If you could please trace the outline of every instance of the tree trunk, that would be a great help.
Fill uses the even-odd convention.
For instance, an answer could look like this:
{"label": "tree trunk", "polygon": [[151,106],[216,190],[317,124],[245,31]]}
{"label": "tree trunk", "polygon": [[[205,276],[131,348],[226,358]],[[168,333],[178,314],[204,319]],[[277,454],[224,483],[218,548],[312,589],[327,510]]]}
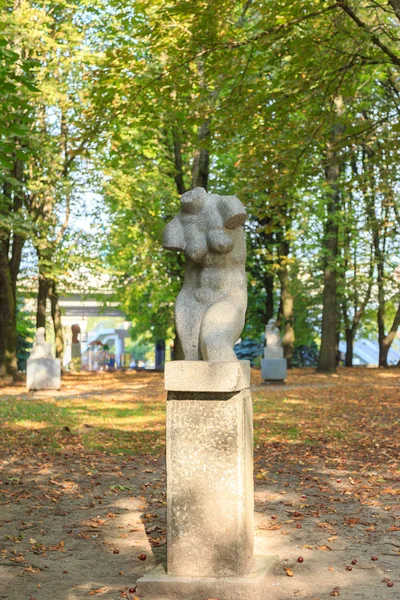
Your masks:
{"label": "tree trunk", "polygon": [[12,328],[12,315],[14,310],[13,301],[13,297],[11,279],[8,258],[7,245],[4,240],[0,240],[0,376],[2,377],[9,372],[10,357],[9,356],[9,339]]}
{"label": "tree trunk", "polygon": [[[332,145],[328,148],[327,157],[326,180],[329,187],[327,207],[327,214],[324,237],[326,254],[325,259],[324,273],[323,308],[321,334],[321,344],[318,363],[318,372],[335,373],[337,365],[337,343],[336,339],[337,329],[337,273],[339,221],[340,211],[340,194],[338,183],[340,172],[340,158],[332,147],[344,129],[340,124],[336,123],[333,129],[333,136]],[[341,115],[340,99],[336,99],[337,111]]]}
{"label": "tree trunk", "polygon": [[179,130],[175,126],[172,131],[173,144],[174,166],[175,170],[174,175],[174,179],[177,190],[179,195],[185,194],[186,190],[183,173],[182,154],[181,138]]}
{"label": "tree trunk", "polygon": [[387,336],[385,336],[380,344],[379,365],[386,367],[388,366],[387,361],[388,353],[391,345],[396,335],[398,329],[400,325],[400,303],[397,310],[397,311],[390,330]]}
{"label": "tree trunk", "polygon": [[385,301],[384,278],[384,259],[380,250],[379,243],[379,239],[375,251],[375,256],[377,260],[377,275],[378,297],[378,305],[377,318],[378,332],[379,354],[379,366],[387,367],[387,360],[388,348],[386,351],[384,347],[385,333]]}
{"label": "tree trunk", "polygon": [[55,342],[56,358],[62,359],[63,355],[64,345],[63,330],[61,320],[61,312],[59,304],[59,299],[57,291],[55,282],[53,281],[50,285],[48,290],[48,294],[50,299],[51,305],[51,314],[53,323],[55,338]]}
{"label": "tree trunk", "polygon": [[353,354],[354,336],[352,328],[346,327],[345,331],[346,339],[346,345],[345,366],[348,367],[352,367],[353,365]]}
{"label": "tree trunk", "polygon": [[[0,375],[7,373],[15,377],[18,369],[17,360],[17,293],[16,289],[23,247],[26,240],[13,231],[11,235],[7,235],[0,240],[0,342]],[[22,208],[24,196],[16,185],[14,190],[10,181],[3,185],[3,196],[6,201],[3,209],[7,213],[16,214]],[[23,162],[16,158],[10,176],[18,182],[23,182]]]}
{"label": "tree trunk", "polygon": [[39,285],[37,299],[37,310],[36,327],[46,327],[46,305],[48,296],[49,288],[49,282],[45,276],[39,272]]}
{"label": "tree trunk", "polygon": [[284,352],[284,356],[287,360],[288,369],[292,367],[292,361],[294,346],[295,335],[294,332],[294,321],[293,298],[290,289],[290,280],[288,270],[288,262],[289,245],[287,241],[282,241],[279,247],[280,266],[278,272],[281,288],[281,303],[282,315],[284,323],[284,332],[282,341]]}
{"label": "tree trunk", "polygon": [[[268,258],[266,261],[267,266],[264,270],[263,282],[266,293],[266,299],[264,315],[265,325],[274,317],[274,276],[272,266],[274,261]],[[260,244],[265,248],[269,248],[274,242],[274,237],[272,231],[270,230],[271,222],[271,218],[267,216],[260,219],[259,224],[261,229],[260,232]],[[255,277],[259,277],[258,273],[255,273]],[[267,226],[268,230],[266,231]]]}
{"label": "tree trunk", "polygon": [[199,128],[198,137],[199,146],[196,150],[194,156],[192,170],[192,187],[202,187],[207,190],[209,171],[209,151],[206,145],[207,139],[210,135],[209,122],[207,118]]}
{"label": "tree trunk", "polygon": [[264,278],[264,285],[266,292],[265,318],[265,326],[274,315],[274,294],[273,296],[274,288],[274,276],[271,274],[266,274]]}

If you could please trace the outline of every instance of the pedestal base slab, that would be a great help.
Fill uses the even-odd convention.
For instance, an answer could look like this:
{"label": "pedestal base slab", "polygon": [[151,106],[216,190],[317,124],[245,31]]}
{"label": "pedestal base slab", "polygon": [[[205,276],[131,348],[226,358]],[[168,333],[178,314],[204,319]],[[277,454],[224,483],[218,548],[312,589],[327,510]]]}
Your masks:
{"label": "pedestal base slab", "polygon": [[270,358],[266,359],[261,359],[261,368],[262,376],[263,380],[268,381],[282,381],[286,378],[287,374],[287,363],[286,359],[282,358],[281,359],[277,358],[275,359]]}
{"label": "pedestal base slab", "polygon": [[188,577],[167,575],[162,565],[158,565],[155,569],[137,581],[137,593],[145,600],[204,600],[210,598],[218,598],[218,600],[274,600],[278,598],[278,588],[273,586],[275,569],[278,565],[278,556],[255,556],[250,571],[244,575],[227,577]]}

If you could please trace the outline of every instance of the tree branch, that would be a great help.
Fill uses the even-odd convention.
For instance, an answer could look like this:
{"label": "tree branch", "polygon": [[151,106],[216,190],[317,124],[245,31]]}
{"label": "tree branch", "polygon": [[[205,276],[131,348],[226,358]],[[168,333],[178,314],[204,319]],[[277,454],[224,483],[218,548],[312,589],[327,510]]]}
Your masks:
{"label": "tree branch", "polygon": [[400,0],[389,0],[390,5],[391,5],[395,12],[397,17],[399,20],[400,22]]}
{"label": "tree branch", "polygon": [[400,66],[400,57],[390,50],[375,34],[371,32],[366,23],[362,21],[345,0],[337,0],[337,6],[347,13],[352,20],[364,31],[369,35],[373,43],[377,46],[390,58],[392,62],[398,66]]}

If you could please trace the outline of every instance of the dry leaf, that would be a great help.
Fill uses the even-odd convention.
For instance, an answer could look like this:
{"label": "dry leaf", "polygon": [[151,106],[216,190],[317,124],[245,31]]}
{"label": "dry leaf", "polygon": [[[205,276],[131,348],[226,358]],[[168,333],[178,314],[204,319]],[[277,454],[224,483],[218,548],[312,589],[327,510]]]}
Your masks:
{"label": "dry leaf", "polygon": [[104,593],[108,591],[108,588],[106,587],[101,587],[103,588],[94,589],[87,593],[90,595],[94,595]]}

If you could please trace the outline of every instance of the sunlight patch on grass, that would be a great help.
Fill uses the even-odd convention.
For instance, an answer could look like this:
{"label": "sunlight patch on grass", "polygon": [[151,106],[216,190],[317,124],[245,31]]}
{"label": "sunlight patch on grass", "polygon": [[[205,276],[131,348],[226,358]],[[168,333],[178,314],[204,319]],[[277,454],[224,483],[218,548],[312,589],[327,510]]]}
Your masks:
{"label": "sunlight patch on grass", "polygon": [[26,429],[31,430],[35,430],[44,429],[48,427],[48,423],[42,421],[26,420],[21,420],[10,423],[6,422],[5,426],[12,428]]}
{"label": "sunlight patch on grass", "polygon": [[310,406],[310,402],[307,400],[296,399],[292,398],[293,399],[287,399],[283,400],[282,404],[297,405],[301,405]]}

